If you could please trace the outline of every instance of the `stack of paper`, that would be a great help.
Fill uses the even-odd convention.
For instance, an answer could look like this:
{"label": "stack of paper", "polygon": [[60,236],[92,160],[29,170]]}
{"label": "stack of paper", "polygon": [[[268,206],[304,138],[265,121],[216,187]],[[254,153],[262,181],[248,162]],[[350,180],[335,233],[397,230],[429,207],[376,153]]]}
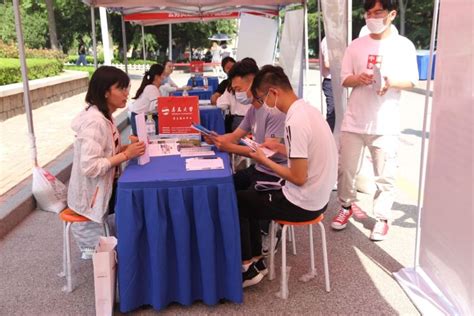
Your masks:
{"label": "stack of paper", "polygon": [[195,158],[190,158],[186,159],[186,169],[187,171],[198,170],[205,170],[224,169],[224,165],[223,161],[220,157],[212,158],[206,158],[208,157],[202,158],[197,157]]}
{"label": "stack of paper", "polygon": [[181,148],[180,153],[181,157],[187,157],[206,156],[214,156],[215,152],[212,150],[210,146],[204,146],[202,147],[193,147]]}

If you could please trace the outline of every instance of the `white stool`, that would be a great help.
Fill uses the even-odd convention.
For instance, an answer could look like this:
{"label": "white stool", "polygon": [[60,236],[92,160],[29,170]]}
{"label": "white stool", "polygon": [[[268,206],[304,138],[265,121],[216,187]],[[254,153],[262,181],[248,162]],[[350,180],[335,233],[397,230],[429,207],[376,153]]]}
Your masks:
{"label": "white stool", "polygon": [[[70,228],[73,223],[84,222],[89,222],[89,219],[76,213],[72,209],[67,208],[61,212],[59,216],[63,222],[63,271],[58,275],[62,277],[66,277],[67,284],[63,287],[63,291],[70,293],[73,289],[72,282],[71,263],[70,246]],[[106,236],[109,236],[109,229],[108,224],[104,221],[104,232]]]}
{"label": "white stool", "polygon": [[322,221],[324,217],[322,213],[320,216],[313,220],[304,222],[290,222],[277,220],[272,221],[270,231],[271,235],[270,256],[270,264],[269,279],[272,280],[275,278],[275,266],[274,262],[276,235],[276,224],[282,225],[282,252],[281,283],[279,295],[282,299],[287,299],[289,294],[288,285],[286,259],[286,233],[288,227],[293,228],[292,236],[293,246],[293,253],[296,254],[294,231],[294,226],[308,226],[309,230],[310,250],[310,271],[299,279],[305,283],[316,276],[314,254],[313,235],[312,228],[313,224],[318,224],[321,230],[321,234],[325,280],[325,288],[328,293],[330,290],[330,285],[328,261],[325,229]]}

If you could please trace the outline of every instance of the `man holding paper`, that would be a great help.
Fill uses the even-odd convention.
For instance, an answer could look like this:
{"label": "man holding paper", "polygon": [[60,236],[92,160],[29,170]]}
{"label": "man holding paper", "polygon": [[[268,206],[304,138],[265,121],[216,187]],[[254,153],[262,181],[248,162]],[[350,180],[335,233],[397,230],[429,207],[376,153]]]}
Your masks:
{"label": "man holding paper", "polygon": [[259,231],[259,221],[263,219],[269,220],[274,219],[298,222],[313,220],[322,214],[326,209],[332,189],[336,181],[337,173],[337,149],[331,130],[319,111],[304,100],[298,98],[292,89],[288,78],[281,67],[265,65],[254,78],[251,90],[256,101],[260,102],[274,112],[279,111],[286,114],[284,139],[286,144],[267,141],[262,145],[288,157],[288,166],[279,164],[267,157],[259,147],[255,151],[248,153],[250,157],[271,170],[286,181],[281,190],[259,192],[254,190],[244,190],[237,192],[241,235],[243,278],[243,287],[257,284],[263,278],[263,274],[258,269],[257,263],[262,260],[261,251],[261,241]]}
{"label": "man holding paper", "polygon": [[[279,142],[283,139],[285,114],[278,112],[273,112],[263,107],[263,103],[253,100],[250,90],[254,77],[259,70],[255,61],[250,58],[245,58],[234,65],[229,73],[229,80],[232,88],[238,95],[242,94],[242,98],[245,96],[252,105],[247,112],[239,127],[232,132],[222,135],[212,135],[205,139],[214,144],[219,150],[248,157],[253,150],[248,144],[250,143],[245,137],[251,133],[256,143],[271,142]],[[237,191],[247,189],[254,186],[256,181],[272,181],[276,182],[281,179],[270,168],[258,163],[245,169],[238,171],[234,176],[234,182]],[[286,165],[286,156],[276,154],[271,157],[276,163]]]}

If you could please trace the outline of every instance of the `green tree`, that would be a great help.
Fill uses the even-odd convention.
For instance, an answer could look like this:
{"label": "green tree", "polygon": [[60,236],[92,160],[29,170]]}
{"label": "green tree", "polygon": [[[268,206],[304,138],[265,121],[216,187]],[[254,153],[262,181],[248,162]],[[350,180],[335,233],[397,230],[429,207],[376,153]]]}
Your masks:
{"label": "green tree", "polygon": [[[22,18],[22,22],[24,41],[26,46],[32,48],[44,48],[48,40],[48,24],[45,9],[41,7],[41,5],[33,1],[23,1],[20,9],[20,13]],[[13,5],[9,2],[6,2],[0,5],[0,21],[2,21],[0,29],[0,40],[7,43],[16,42],[15,19],[14,21]]]}

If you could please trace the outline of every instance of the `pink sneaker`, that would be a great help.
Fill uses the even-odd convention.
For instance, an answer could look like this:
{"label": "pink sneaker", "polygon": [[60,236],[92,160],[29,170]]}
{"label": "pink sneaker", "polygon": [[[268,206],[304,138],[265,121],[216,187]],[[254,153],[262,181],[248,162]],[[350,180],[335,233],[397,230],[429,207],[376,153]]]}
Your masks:
{"label": "pink sneaker", "polygon": [[341,208],[338,213],[333,219],[331,225],[332,228],[336,230],[341,230],[345,228],[346,227],[350,217],[352,216],[353,212],[351,208],[347,209]]}
{"label": "pink sneaker", "polygon": [[386,220],[378,220],[375,224],[370,236],[371,241],[381,241],[386,239],[387,237],[389,226]]}

